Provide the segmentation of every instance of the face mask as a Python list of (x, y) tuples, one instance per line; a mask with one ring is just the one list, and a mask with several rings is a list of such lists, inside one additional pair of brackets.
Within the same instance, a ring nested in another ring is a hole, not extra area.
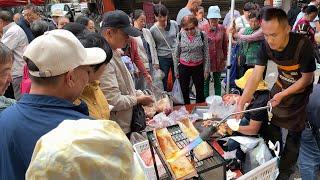
[(216, 31), (217, 27), (215, 26), (213, 27), (211, 27), (212, 32), (213, 31)]

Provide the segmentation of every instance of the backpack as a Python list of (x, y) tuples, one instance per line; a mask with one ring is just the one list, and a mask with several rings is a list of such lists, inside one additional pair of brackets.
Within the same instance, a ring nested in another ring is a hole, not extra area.
[[(178, 36), (179, 44), (181, 41), (181, 33), (179, 31)], [(204, 41), (204, 36), (202, 31), (200, 31), (202, 42)]]

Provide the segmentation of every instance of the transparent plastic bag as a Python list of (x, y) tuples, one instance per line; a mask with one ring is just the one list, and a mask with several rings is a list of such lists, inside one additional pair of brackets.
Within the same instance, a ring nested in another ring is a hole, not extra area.
[(180, 83), (178, 79), (176, 79), (173, 86), (171, 94), (172, 96), (171, 98), (174, 103), (177, 104), (182, 104), (180, 105), (184, 104), (184, 100), (183, 95), (181, 89)]
[(153, 85), (158, 88), (162, 90), (162, 91), (164, 90), (163, 86), (163, 82), (162, 81), (165, 75), (163, 71), (159, 69), (155, 70), (153, 72)]
[(213, 117), (218, 118), (223, 118), (229, 115), (235, 111), (236, 109), (236, 104), (227, 104), (223, 103), (222, 99), (221, 98), (213, 97), (211, 101), (211, 106), (210, 104), (208, 113), (212, 113)]
[(147, 139), (142, 135), (136, 132), (132, 132), (130, 136), (130, 141), (132, 145), (136, 144), (140, 142), (146, 141)]

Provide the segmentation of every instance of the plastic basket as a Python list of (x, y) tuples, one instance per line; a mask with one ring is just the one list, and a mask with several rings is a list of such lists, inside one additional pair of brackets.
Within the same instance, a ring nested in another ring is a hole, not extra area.
[[(148, 180), (157, 180), (155, 170), (153, 165), (149, 166), (147, 166), (143, 160), (140, 155), (140, 153), (147, 149), (151, 150), (150, 149), (148, 140), (141, 142), (133, 145), (133, 147), (135, 151), (137, 154), (138, 160), (139, 158), (139, 163), (143, 169), (144, 173)], [(165, 170), (162, 164), (160, 163), (156, 165), (160, 175), (165, 173)]]
[(259, 166), (253, 169), (247, 173), (237, 179), (238, 180), (275, 180), (278, 174), (278, 168), (277, 164), (278, 158), (276, 157)]

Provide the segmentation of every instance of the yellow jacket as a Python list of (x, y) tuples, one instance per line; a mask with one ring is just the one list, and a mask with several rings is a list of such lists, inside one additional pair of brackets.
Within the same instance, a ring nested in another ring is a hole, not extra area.
[(87, 86), (85, 87), (83, 92), (79, 98), (79, 99), (83, 101), (87, 104), (89, 111), (89, 116), (94, 118), (97, 119), (105, 119), (109, 120), (110, 116), (110, 113), (108, 101), (106, 99), (100, 87), (100, 83), (98, 80), (91, 83)]

